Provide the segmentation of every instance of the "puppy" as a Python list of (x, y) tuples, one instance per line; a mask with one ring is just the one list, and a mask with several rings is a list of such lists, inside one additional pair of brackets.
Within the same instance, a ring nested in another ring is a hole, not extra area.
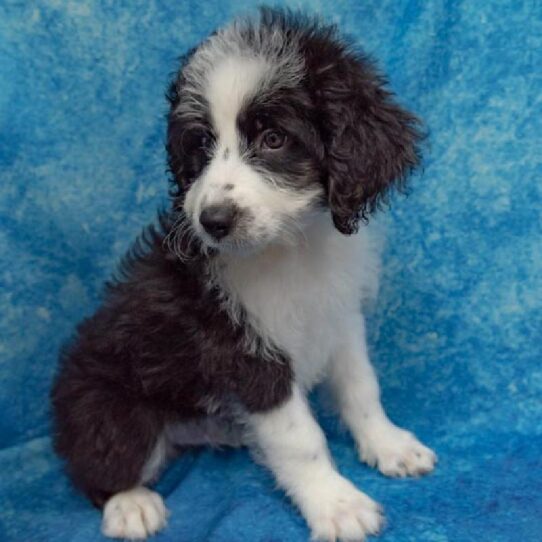
[(115, 279), (107, 285), (103, 306), (78, 327), (76, 338), (62, 352), (60, 370), (52, 392), (56, 448), (75, 484), (103, 511), (103, 534), (113, 537), (142, 539), (164, 528), (167, 513), (162, 498), (145, 486), (155, 480), (168, 457), (180, 447), (203, 445), (247, 445), (270, 470), (305, 518), (316, 540), (359, 540), (379, 531), (383, 520), (380, 507), (335, 470), (324, 436), (308, 405), (305, 394), (324, 379), (335, 394), (340, 413), (357, 443), (361, 460), (391, 476), (421, 475), (432, 470), (437, 457), (411, 434), (390, 422), (382, 408), (376, 376), (368, 357), (362, 312), (365, 302), (377, 292), (378, 248), (366, 220), (394, 185), (399, 187), (419, 161), (420, 128), (415, 117), (397, 105), (370, 61), (346, 44), (334, 28), (298, 14), (264, 9), (253, 19), (239, 20), (212, 35), (185, 57), (169, 92), (167, 149), (172, 178), (172, 208), (134, 244)]

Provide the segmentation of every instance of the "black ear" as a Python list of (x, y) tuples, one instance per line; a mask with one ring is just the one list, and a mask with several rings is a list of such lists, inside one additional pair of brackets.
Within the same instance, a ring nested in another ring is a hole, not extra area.
[(343, 233), (350, 234), (356, 232), (360, 218), (364, 220), (384, 201), (391, 186), (402, 188), (406, 177), (420, 161), (418, 145), (422, 136), (417, 118), (394, 103), (391, 93), (386, 88), (386, 82), (376, 71), (371, 61), (359, 55), (353, 54), (338, 46), (331, 60), (317, 68), (318, 76), (314, 82), (317, 86), (321, 109), (324, 113), (322, 128), (327, 151), (328, 185), (328, 199), (335, 226)]

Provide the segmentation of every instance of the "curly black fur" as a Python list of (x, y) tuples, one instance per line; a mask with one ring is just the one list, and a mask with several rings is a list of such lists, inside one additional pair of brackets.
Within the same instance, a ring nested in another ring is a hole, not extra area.
[(384, 81), (374, 70), (371, 63), (365, 58), (344, 52), (334, 67), (322, 74), (319, 83), (319, 98), (325, 113), (324, 129), (327, 135), (327, 156), (329, 204), (335, 225), (342, 233), (350, 234), (356, 231), (360, 218), (366, 220), (369, 214), (375, 211), (381, 202), (385, 202), (387, 194), (392, 186), (402, 189), (407, 177), (421, 160), (417, 145), (422, 136), (415, 117), (398, 106), (391, 99), (391, 94), (385, 89)]

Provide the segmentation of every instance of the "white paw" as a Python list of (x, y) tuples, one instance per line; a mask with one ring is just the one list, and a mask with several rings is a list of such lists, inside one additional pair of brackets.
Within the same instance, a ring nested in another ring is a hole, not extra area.
[(432, 471), (437, 461), (436, 454), (417, 440), (413, 434), (390, 423), (372, 429), (360, 442), (360, 458), (369, 465), (378, 468), (382, 474), (394, 477), (417, 476), (423, 475)]
[(163, 528), (166, 524), (168, 512), (160, 495), (143, 487), (138, 487), (128, 491), (117, 493), (108, 500), (103, 509), (102, 532), (105, 536), (133, 540), (140, 540), (154, 534)]
[(336, 474), (326, 481), (320, 481), (318, 485), (313, 488), (308, 499), (302, 509), (312, 532), (312, 539), (320, 541), (333, 542), (337, 540), (352, 542), (364, 541), (367, 534), (378, 534), (384, 523), (381, 507), (366, 495), (360, 491), (347, 480)]

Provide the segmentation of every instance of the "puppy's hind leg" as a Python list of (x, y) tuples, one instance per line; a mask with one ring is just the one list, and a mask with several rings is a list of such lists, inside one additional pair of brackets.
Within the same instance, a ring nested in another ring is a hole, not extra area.
[(123, 394), (122, 390), (108, 388), (102, 383), (94, 382), (76, 383), (65, 380), (56, 386), (53, 397), (56, 417), (56, 449), (66, 460), (68, 470), (75, 484), (86, 493), (96, 506), (103, 507), (102, 533), (113, 538), (142, 539), (159, 531), (166, 525), (167, 511), (161, 496), (142, 486), (155, 478), (166, 458), (166, 452), (163, 434), (165, 422), (161, 413), (145, 403)]
[[(242, 427), (233, 423), (233, 418), (226, 416), (204, 416), (199, 418), (168, 424), (158, 439), (141, 472), (140, 483), (145, 484), (155, 479), (169, 455), (184, 448), (203, 445), (239, 447), (242, 443)], [(160, 496), (141, 485), (114, 495), (105, 504), (103, 516), (102, 531), (105, 535), (115, 538), (142, 539), (157, 532), (165, 525), (168, 513)]]

